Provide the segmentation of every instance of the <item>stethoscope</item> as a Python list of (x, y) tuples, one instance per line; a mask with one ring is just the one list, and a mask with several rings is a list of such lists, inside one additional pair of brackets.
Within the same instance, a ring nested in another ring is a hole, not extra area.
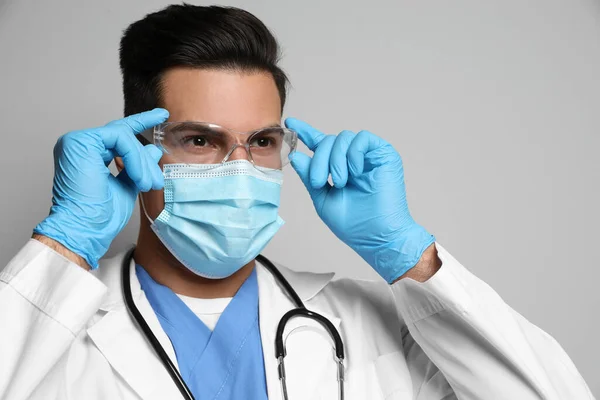
[[(344, 366), (343, 362), (345, 357), (341, 336), (333, 324), (323, 316), (307, 309), (296, 292), (274, 264), (262, 255), (257, 255), (256, 260), (268, 269), (284, 289), (296, 307), (285, 314), (278, 323), (275, 339), (275, 356), (278, 361), (278, 373), (284, 400), (288, 400), (284, 359), (286, 355), (285, 343), (283, 339), (283, 332), (288, 321), (295, 317), (305, 317), (319, 322), (329, 333), (335, 344), (335, 359), (337, 363), (337, 376), (339, 388), (339, 399), (344, 400)], [(130, 266), (135, 248), (131, 248), (125, 257), (122, 266), (122, 285), (126, 307), (134, 318), (166, 369), (183, 396), (187, 400), (194, 400), (194, 397), (184, 381), (177, 368), (173, 363), (139, 311), (133, 300), (130, 282)]]

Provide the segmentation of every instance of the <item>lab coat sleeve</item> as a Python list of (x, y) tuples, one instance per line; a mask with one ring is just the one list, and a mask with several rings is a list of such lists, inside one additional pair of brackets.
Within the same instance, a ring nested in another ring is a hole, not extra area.
[[(405, 322), (411, 336), (452, 387), (458, 399), (520, 399), (574, 400), (595, 399), (567, 354), (551, 336), (527, 320), (507, 305), (492, 288), (472, 274), (450, 255), (443, 247), (436, 243), (442, 266), (438, 272), (425, 282), (421, 283), (411, 279), (402, 279), (391, 286), (398, 312)], [(425, 382), (422, 392), (430, 390)], [(435, 379), (431, 384), (439, 384)]]
[[(60, 360), (68, 354), (69, 347), (81, 330), (98, 309), (106, 291), (106, 286), (96, 278), (38, 241), (31, 239), (0, 273), (0, 399), (20, 400), (28, 398), (50, 373), (56, 374), (55, 365), (65, 365)], [(48, 399), (54, 399), (53, 391), (59, 392), (58, 388), (48, 388)], [(57, 379), (56, 386), (62, 383)]]

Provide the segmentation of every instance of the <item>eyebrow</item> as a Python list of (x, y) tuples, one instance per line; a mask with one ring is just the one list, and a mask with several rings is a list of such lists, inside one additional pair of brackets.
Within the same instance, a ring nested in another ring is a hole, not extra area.
[(264, 129), (271, 128), (282, 128), (282, 125), (278, 123), (275, 123), (268, 125), (254, 129), (248, 132), (253, 132)]
[(265, 129), (272, 128), (282, 128), (284, 127), (280, 124), (278, 124), (274, 123), (274, 124), (269, 125), (256, 129), (255, 129), (249, 132), (254, 132)]
[(179, 122), (168, 131), (175, 133), (187, 130), (193, 130), (197, 132), (210, 132), (210, 127), (206, 126), (202, 126), (200, 125), (196, 122), (188, 121), (184, 121), (186, 122)]

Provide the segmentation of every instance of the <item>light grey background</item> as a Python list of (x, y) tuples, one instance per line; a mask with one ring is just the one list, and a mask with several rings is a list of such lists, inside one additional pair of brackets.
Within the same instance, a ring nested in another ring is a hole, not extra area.
[[(600, 198), (598, 161), (600, 117), (600, 4), (591, 0), (397, 1), (318, 1), (238, 0), (227, 3), (251, 10), (274, 30), (285, 50), (283, 64), (293, 83), (286, 114), (300, 117), (327, 132), (368, 129), (392, 142), (404, 158), (409, 204), (414, 218), (432, 232), (455, 257), (499, 292), (506, 302), (556, 338), (573, 359), (596, 396), (600, 396), (600, 291), (598, 287), (600, 268), (597, 254)], [(0, 265), (5, 265), (30, 236), (32, 228), (47, 214), (51, 196), (53, 146), (59, 135), (70, 130), (100, 125), (121, 116), (122, 104), (117, 47), (122, 30), (130, 23), (168, 3), (157, 0), (48, 1), (0, 0), (0, 110), (2, 149), (0, 161), (3, 177), (0, 202)], [(281, 213), (287, 223), (269, 246), (265, 254), (296, 269), (335, 270), (342, 276), (377, 278), (374, 271), (321, 224), (298, 177), (288, 168)], [(115, 242), (111, 254), (134, 242), (139, 219), (137, 214)]]

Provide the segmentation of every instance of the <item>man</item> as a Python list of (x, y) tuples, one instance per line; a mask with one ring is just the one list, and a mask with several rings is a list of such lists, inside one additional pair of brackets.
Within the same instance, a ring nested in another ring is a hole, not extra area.
[[(33, 237), (0, 274), (0, 398), (15, 399), (279, 399), (285, 391), (291, 399), (333, 399), (342, 389), (347, 399), (593, 399), (591, 392), (558, 342), (506, 305), (491, 288), (467, 271), (411, 216), (407, 208), (401, 157), (389, 144), (367, 131), (325, 135), (298, 119), (289, 119), (280, 125), (286, 93), (286, 76), (278, 66), (278, 45), (268, 29), (254, 16), (240, 9), (176, 5), (147, 16), (126, 29), (120, 48), (126, 117), (98, 128), (67, 133), (55, 146), (55, 174), (51, 214), (35, 228)], [(316, 210), (328, 227), (383, 277), (380, 281), (331, 280), (332, 274), (297, 273), (277, 266), (299, 298), (295, 297), (264, 259), (254, 260), (283, 223), (277, 215), (282, 169), (289, 160), (308, 190)], [(98, 262), (129, 219), (138, 196), (143, 215), (133, 260), (123, 255)], [(282, 332), (277, 332), (280, 319), (299, 302), (328, 320), (293, 317)], [(274, 343), (281, 338), (286, 346), (285, 371), (278, 364)], [(123, 294), (129, 292), (145, 323), (130, 314)], [(294, 151), (297, 135), (315, 154), (311, 157)], [(158, 355), (161, 347), (177, 372), (170, 372)], [(114, 159), (121, 173), (113, 177), (107, 167)], [(122, 287), (121, 269), (131, 281)], [(146, 323), (152, 335), (142, 331)]]

